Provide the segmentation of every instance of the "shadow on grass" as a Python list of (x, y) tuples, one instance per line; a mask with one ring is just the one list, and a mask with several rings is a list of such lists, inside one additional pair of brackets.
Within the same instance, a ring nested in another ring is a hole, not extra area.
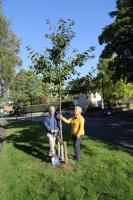
[(28, 121), (19, 121), (9, 120), (6, 129), (10, 129), (12, 131), (13, 128), (14, 130), (14, 132), (8, 136), (6, 137), (6, 141), (10, 143), (13, 143), (14, 147), (41, 160), (42, 161), (46, 162), (50, 162), (51, 159), (50, 158), (48, 155), (49, 149), (49, 147), (46, 135), (44, 132), (43, 126), (42, 124), (37, 122), (33, 123)]
[[(14, 143), (14, 146), (18, 149), (25, 152), (26, 153), (31, 155), (37, 158), (37, 159), (41, 159), (39, 160), (46, 162), (50, 162), (50, 157), (46, 154), (48, 153), (43, 152), (35, 147), (36, 146), (30, 146), (32, 145), (29, 146), (20, 144)], [(46, 148), (46, 152), (48, 149), (49, 148)]]
[[(14, 128), (13, 133), (6, 137), (6, 141), (13, 144), (15, 148), (24, 152), (36, 158), (42, 160), (40, 161), (47, 162), (45, 163), (51, 162), (51, 158), (48, 156), (49, 150), (49, 145), (47, 137), (44, 131), (44, 128), (42, 123), (40, 122), (34, 122), (19, 120), (10, 120), (9, 119), (8, 124), (5, 128), (12, 130)], [(84, 140), (81, 144), (81, 151), (82, 151), (89, 156), (95, 156), (96, 152), (88, 145), (89, 139), (90, 140), (92, 140), (97, 141), (103, 143), (104, 147), (108, 149), (109, 150), (120, 150), (120, 149), (124, 151), (124, 150), (114, 145), (108, 144), (107, 141), (98, 140), (94, 138), (90, 137), (89, 137), (86, 135), (84, 139)], [(67, 130), (63, 130), (63, 133), (64, 139), (67, 143), (67, 146), (73, 146), (73, 143), (71, 135), (69, 131)], [(72, 158), (73, 158), (73, 156), (70, 151), (69, 153), (69, 157)], [(86, 141), (87, 139), (88, 141), (88, 142), (83, 142)]]
[[(51, 158), (48, 156), (49, 150), (49, 145), (47, 137), (44, 131), (44, 128), (42, 123), (40, 122), (35, 122), (20, 120), (8, 120), (8, 124), (5, 128), (10, 130), (14, 129), (12, 133), (8, 136), (6, 137), (6, 141), (9, 143), (13, 143), (14, 147), (24, 152), (33, 156), (38, 159), (39, 159), (44, 162), (51, 162)], [(67, 141), (67, 145), (71, 145), (72, 141), (71, 139), (71, 135), (66, 132), (68, 131), (64, 131), (64, 140)]]

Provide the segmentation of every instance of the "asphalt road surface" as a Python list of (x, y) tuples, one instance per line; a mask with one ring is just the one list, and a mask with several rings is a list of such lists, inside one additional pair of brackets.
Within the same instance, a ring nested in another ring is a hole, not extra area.
[(86, 131), (89, 136), (90, 134), (90, 136), (100, 140), (109, 142), (116, 145), (120, 146), (127, 149), (129, 151), (133, 152), (133, 119), (127, 117), (127, 118), (114, 117), (108, 116), (109, 117), (94, 118), (86, 119)]

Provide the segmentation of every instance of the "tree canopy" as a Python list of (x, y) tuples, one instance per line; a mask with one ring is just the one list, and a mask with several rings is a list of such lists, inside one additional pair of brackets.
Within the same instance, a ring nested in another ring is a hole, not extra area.
[(23, 69), (18, 73), (17, 73), (14, 79), (14, 83), (12, 84), (11, 91), (11, 98), (15, 104), (22, 103), (25, 105), (30, 104), (31, 104), (31, 100), (33, 104), (34, 103), (38, 101), (40, 97), (45, 97), (45, 92), (46, 89), (42, 83), (41, 79), (34, 73), (30, 70), (27, 71)]
[(102, 51), (101, 58), (110, 58), (114, 55), (114, 59), (109, 61), (109, 68), (113, 69), (114, 73), (112, 75), (113, 79), (116, 81), (122, 78), (124, 80), (128, 82), (133, 82), (133, 4), (132, 0), (117, 0), (116, 3), (116, 7), (117, 7), (116, 11), (113, 11), (109, 13), (110, 17), (114, 17), (114, 22), (104, 28), (102, 33), (99, 37), (99, 43), (101, 44), (105, 44), (104, 50)]
[[(133, 84), (131, 83), (127, 83), (123, 80), (117, 80), (115, 83), (112, 79), (112, 75), (114, 72), (110, 70), (108, 70), (108, 64), (110, 63), (110, 59), (101, 59), (100, 60), (97, 66), (98, 72), (96, 78), (97, 91), (101, 93), (102, 94), (105, 106), (116, 104), (117, 101), (122, 100), (128, 100), (133, 97)], [(113, 59), (113, 58), (111, 59), (112, 61)]]
[(80, 78), (76, 78), (75, 80), (71, 80), (68, 84), (67, 86), (67, 90), (68, 94), (73, 95), (82, 94), (86, 94), (86, 96), (88, 96), (92, 93), (94, 92), (95, 94), (96, 90), (96, 86), (95, 79), (91, 73), (88, 73), (87, 75)]
[(94, 49), (94, 47), (91, 47), (87, 50), (82, 53), (79, 53), (78, 50), (73, 50), (70, 55), (69, 57), (68, 50), (70, 51), (70, 44), (71, 40), (75, 37), (75, 34), (73, 30), (74, 22), (75, 21), (69, 20), (59, 19), (59, 20), (56, 27), (52, 27), (51, 23), (48, 19), (46, 22), (49, 28), (49, 33), (45, 34), (45, 38), (50, 40), (51, 44), (51, 46), (46, 48), (42, 54), (38, 53), (36, 53), (29, 47), (26, 48), (30, 51), (30, 53), (32, 61), (32, 68), (37, 74), (41, 74), (43, 77), (43, 81), (47, 83), (52, 84), (53, 88), (52, 92), (53, 92), (54, 96), (56, 94), (61, 95), (63, 92), (63, 88), (65, 81), (71, 78), (71, 75), (73, 75), (77, 74), (75, 67), (78, 66), (83, 66), (85, 62), (89, 59), (93, 58), (92, 52)]

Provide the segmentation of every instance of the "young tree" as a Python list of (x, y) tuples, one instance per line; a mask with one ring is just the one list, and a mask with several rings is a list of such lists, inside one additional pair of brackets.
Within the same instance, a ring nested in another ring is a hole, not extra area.
[(73, 50), (72, 54), (73, 52), (74, 57), (68, 56), (68, 52), (70, 45), (71, 40), (75, 37), (75, 34), (73, 30), (74, 21), (73, 21), (69, 19), (65, 21), (64, 19), (59, 19), (58, 23), (56, 28), (53, 27), (48, 19), (46, 22), (49, 27), (51, 33), (45, 34), (45, 38), (49, 39), (51, 42), (51, 47), (49, 48), (45, 48), (45, 50), (43, 54), (35, 53), (28, 46), (27, 48), (30, 52), (31, 57), (32, 61), (32, 67), (35, 71), (37, 74), (41, 74), (43, 77), (43, 81), (53, 85), (52, 92), (52, 93), (60, 96), (60, 113), (61, 111), (61, 97), (63, 94), (63, 90), (66, 79), (67, 80), (71, 78), (71, 75), (75, 75), (77, 73), (75, 67), (78, 66), (83, 66), (86, 61), (94, 57), (91, 53), (94, 49), (94, 47), (90, 47), (89, 49), (82, 53), (80, 53), (76, 50)]
[(9, 22), (4, 15), (2, 11), (2, 4), (0, 0), (0, 78), (1, 82), (0, 86), (1, 90), (1, 94), (0, 95), (3, 96), (4, 90), (6, 90), (10, 88), (10, 85), (14, 77), (15, 66), (21, 64), (21, 61), (17, 54), (19, 50), (20, 41), (18, 40), (16, 36), (12, 31), (10, 27), (10, 23)]
[(114, 55), (114, 59), (109, 61), (109, 67), (114, 70), (113, 79), (116, 81), (122, 79), (127, 81), (128, 82), (133, 82), (133, 4), (132, 0), (116, 0), (116, 4), (117, 10), (110, 13), (110, 16), (115, 18), (114, 22), (104, 28), (102, 34), (99, 36), (99, 40), (100, 44), (105, 44), (104, 50), (102, 51), (101, 58), (110, 58)]

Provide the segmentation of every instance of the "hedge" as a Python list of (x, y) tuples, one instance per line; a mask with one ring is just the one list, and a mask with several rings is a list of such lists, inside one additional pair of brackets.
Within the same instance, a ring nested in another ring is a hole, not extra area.
[[(32, 111), (32, 113), (39, 112), (48, 112), (48, 109), (50, 105), (54, 105), (57, 111), (59, 111), (59, 104), (57, 103), (54, 103), (50, 104), (39, 104), (35, 105), (23, 106), (22, 111), (22, 113), (27, 114), (27, 113), (31, 113)], [(72, 102), (62, 102), (62, 110), (73, 110), (74, 106)]]

